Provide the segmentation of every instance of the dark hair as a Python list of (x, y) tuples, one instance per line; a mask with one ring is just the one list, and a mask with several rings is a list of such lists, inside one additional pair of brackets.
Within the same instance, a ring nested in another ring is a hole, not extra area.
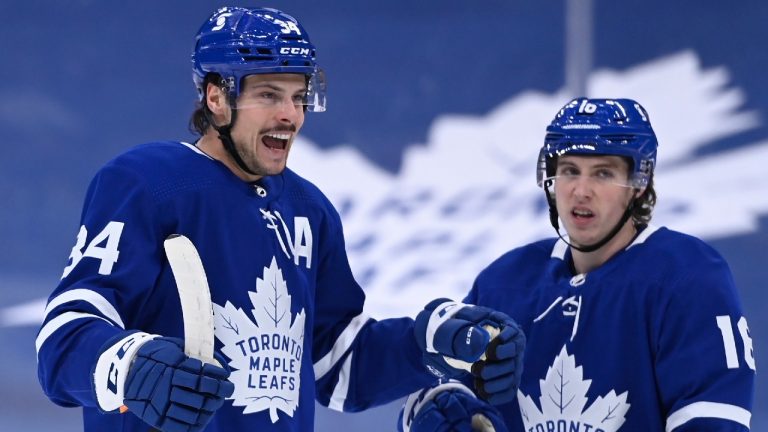
[(196, 102), (194, 111), (191, 116), (189, 123), (189, 128), (190, 132), (195, 133), (201, 136), (204, 135), (210, 126), (209, 115), (210, 117), (206, 103), (206, 96), (208, 84), (213, 83), (220, 86), (223, 84), (221, 76), (215, 73), (207, 74), (201, 86), (203, 87), (199, 90), (202, 94), (200, 101)]
[(639, 197), (634, 200), (634, 204), (631, 216), (635, 224), (647, 225), (650, 221), (652, 217), (652, 212), (655, 205), (657, 197), (653, 183), (653, 174), (651, 174), (647, 185), (644, 191)]

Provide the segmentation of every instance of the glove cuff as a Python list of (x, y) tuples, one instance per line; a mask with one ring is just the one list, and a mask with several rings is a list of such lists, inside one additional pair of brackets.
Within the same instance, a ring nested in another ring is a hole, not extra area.
[(127, 334), (122, 333), (108, 340), (104, 345), (92, 371), (92, 386), (97, 404), (99, 409), (105, 412), (115, 411), (123, 405), (126, 378), (138, 350), (145, 343), (160, 336), (137, 331), (133, 331)]
[(449, 390), (455, 390), (463, 392), (475, 398), (475, 394), (471, 390), (458, 380), (451, 379), (446, 382), (443, 382), (433, 387), (423, 389), (409, 395), (406, 400), (402, 412), (401, 428), (403, 432), (410, 432), (410, 427), (413, 420), (413, 416), (418, 413), (422, 406), (432, 400), (441, 392)]

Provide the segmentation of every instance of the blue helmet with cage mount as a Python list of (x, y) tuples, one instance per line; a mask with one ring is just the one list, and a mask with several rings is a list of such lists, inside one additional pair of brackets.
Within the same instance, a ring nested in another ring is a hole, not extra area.
[(598, 99), (578, 98), (572, 100), (561, 109), (547, 128), (544, 145), (540, 152), (537, 167), (537, 183), (542, 187), (546, 178), (554, 175), (557, 157), (564, 155), (613, 155), (628, 158), (632, 163), (629, 183), (632, 187), (641, 189), (647, 186), (655, 168), (658, 143), (645, 109), (636, 101), (629, 99)]
[(240, 87), (243, 77), (254, 74), (289, 73), (302, 74), (307, 77), (308, 91), (306, 102), (307, 110), (317, 112), (325, 110), (326, 86), (323, 70), (317, 65), (315, 48), (301, 24), (293, 17), (276, 9), (264, 8), (223, 7), (217, 10), (201, 27), (197, 34), (195, 47), (192, 55), (193, 77), (201, 101), (205, 95), (204, 85), (206, 76), (213, 73), (221, 76), (233, 101), (240, 93)]

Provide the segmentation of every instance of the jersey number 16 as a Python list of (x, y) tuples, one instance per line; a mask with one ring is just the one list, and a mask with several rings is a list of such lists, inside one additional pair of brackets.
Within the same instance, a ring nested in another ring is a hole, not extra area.
[[(739, 368), (739, 362), (732, 322), (731, 317), (727, 315), (716, 316), (717, 323), (722, 335), (725, 353), (727, 367), (731, 369)], [(755, 361), (753, 353), (752, 339), (749, 334), (749, 329), (745, 317), (740, 317), (737, 326), (743, 343), (744, 353), (744, 360), (749, 368), (756, 371)]]

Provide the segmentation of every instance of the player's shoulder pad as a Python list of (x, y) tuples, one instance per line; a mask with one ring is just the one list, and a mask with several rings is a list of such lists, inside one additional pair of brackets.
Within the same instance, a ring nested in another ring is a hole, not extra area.
[(294, 200), (301, 201), (309, 205), (318, 207), (325, 213), (331, 214), (335, 218), (339, 218), (337, 211), (331, 202), (318, 186), (287, 167), (281, 175), (283, 183), (283, 189), (282, 193), (288, 198)]
[(494, 260), (479, 273), (476, 279), (476, 286), (483, 286), (488, 282), (495, 286), (495, 281), (508, 280), (515, 280), (517, 285), (525, 285), (541, 278), (552, 259), (552, 252), (557, 239), (550, 238), (512, 249)]
[(197, 159), (211, 159), (195, 149), (192, 145), (170, 141), (160, 141), (141, 144), (130, 148), (119, 154), (105, 164), (103, 169), (108, 170), (113, 168), (125, 170), (142, 175), (151, 175), (155, 173), (164, 173), (176, 171)]
[[(649, 260), (648, 264), (658, 268), (668, 268), (673, 269), (688, 268), (700, 271), (710, 269), (718, 272), (727, 269), (727, 264), (721, 254), (710, 245), (697, 237), (663, 227), (656, 228), (650, 225), (646, 230), (653, 230), (647, 233), (643, 232), (628, 250), (638, 247), (640, 253)], [(706, 262), (706, 266), (701, 267)]]

